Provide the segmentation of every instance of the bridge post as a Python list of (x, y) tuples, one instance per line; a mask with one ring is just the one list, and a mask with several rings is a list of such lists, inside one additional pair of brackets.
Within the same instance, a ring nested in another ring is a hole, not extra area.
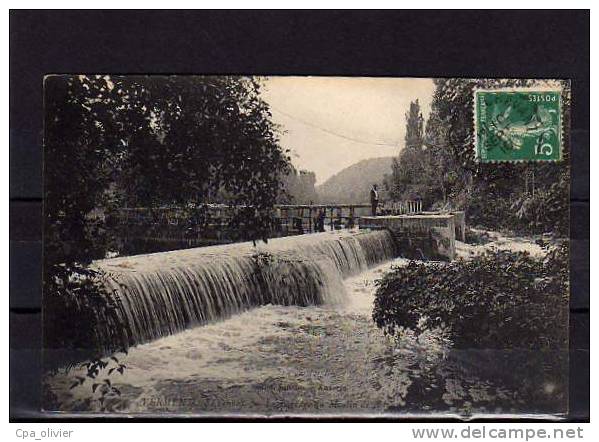
[(353, 205), (350, 205), (349, 209), (348, 222), (348, 228), (353, 228), (355, 224), (355, 220), (354, 207)]

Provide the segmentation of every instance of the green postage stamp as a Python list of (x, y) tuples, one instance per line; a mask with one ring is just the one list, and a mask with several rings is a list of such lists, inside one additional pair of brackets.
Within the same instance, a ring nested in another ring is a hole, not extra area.
[(558, 161), (562, 159), (562, 99), (560, 90), (526, 90), (511, 89), (507, 90), (478, 90), (474, 92), (476, 152), (477, 160), (483, 162), (538, 161)]

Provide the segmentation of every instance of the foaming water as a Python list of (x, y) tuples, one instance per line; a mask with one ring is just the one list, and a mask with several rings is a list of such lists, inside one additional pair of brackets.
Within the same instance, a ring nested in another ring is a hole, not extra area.
[(96, 268), (108, 273), (106, 288), (117, 295), (116, 317), (102, 322), (105, 328), (96, 330), (97, 345), (108, 350), (144, 343), (198, 325), (221, 319), (257, 306), (270, 304), (303, 306), (341, 303), (344, 296), (343, 278), (355, 275), (374, 265), (393, 258), (396, 254), (395, 245), (389, 231), (355, 232), (343, 231), (273, 239), (266, 244), (240, 243), (104, 260), (95, 263)]
[[(193, 328), (133, 348), (127, 355), (117, 354), (119, 362), (111, 362), (97, 378), (72, 387), (75, 377), (86, 378), (86, 366), (48, 374), (45, 380), (58, 402), (45, 405), (46, 410), (69, 412), (183, 413), (206, 416), (271, 414), (374, 414), (407, 415), (435, 413), (455, 418), (483, 415), (503, 417), (520, 413), (533, 417), (553, 418), (567, 408), (567, 352), (547, 353), (536, 350), (457, 350), (448, 345), (445, 334), (438, 329), (415, 333), (406, 330), (399, 340), (389, 340), (371, 319), (377, 280), (394, 267), (408, 265), (409, 259), (395, 258), (373, 265), (363, 260), (369, 268), (343, 280), (348, 299), (340, 305), (332, 305), (336, 291), (321, 305), (301, 306), (272, 304), (250, 309), (224, 320)], [(256, 251), (265, 261), (269, 254), (289, 257), (298, 256), (284, 250), (309, 250), (312, 244), (336, 239), (335, 234), (322, 234), (309, 241), (272, 242)], [(145, 257), (157, 271), (160, 262), (169, 262), (165, 269), (178, 268), (195, 253), (184, 258), (177, 252), (169, 256), (162, 254)], [(525, 243), (502, 237), (490, 244), (468, 247), (466, 259), (474, 258), (494, 244), (519, 249)], [(150, 269), (133, 259), (122, 258), (103, 262), (122, 270), (138, 271), (138, 266)], [(92, 385), (109, 379), (122, 393), (104, 400), (100, 389), (93, 390)], [(364, 240), (363, 249), (382, 250), (376, 235)], [(335, 259), (323, 259), (320, 265), (329, 265), (327, 272), (340, 275)], [(123, 373), (108, 374), (120, 362), (127, 365)], [(206, 254), (224, 259), (221, 247)], [(277, 268), (271, 263), (270, 279), (277, 276)]]

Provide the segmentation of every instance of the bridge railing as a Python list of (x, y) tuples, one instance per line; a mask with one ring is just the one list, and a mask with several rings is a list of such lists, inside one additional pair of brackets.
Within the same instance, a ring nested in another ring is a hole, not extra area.
[(274, 218), (278, 228), (285, 234), (303, 233), (307, 233), (344, 228), (350, 228), (357, 226), (359, 217), (368, 215), (372, 212), (370, 205), (360, 204), (355, 205), (345, 204), (326, 204), (320, 205), (278, 205), (274, 207)]
[[(233, 227), (231, 222), (239, 208), (222, 204), (210, 204), (196, 207), (122, 208), (109, 216), (109, 223), (118, 242), (117, 248), (124, 254), (146, 253), (242, 241), (244, 240), (243, 228)], [(271, 237), (286, 236), (356, 227), (360, 225), (360, 218), (371, 215), (371, 206), (367, 204), (287, 204), (274, 206), (272, 213), (272, 226)], [(414, 213), (422, 207), (415, 202), (405, 202), (379, 205), (377, 213), (381, 215)], [(92, 216), (104, 216), (98, 212)]]
[[(276, 228), (285, 234), (321, 231), (325, 228), (333, 229), (344, 228), (350, 228), (356, 225), (360, 217), (371, 215), (371, 205), (367, 204), (283, 204), (274, 206), (272, 214)], [(169, 207), (157, 208), (123, 208), (118, 210), (114, 216), (116, 223), (123, 225), (140, 225), (173, 226), (201, 224), (205, 228), (216, 228), (228, 226), (239, 206), (233, 206), (222, 204), (208, 204), (194, 208)], [(377, 214), (393, 215), (417, 213), (422, 211), (421, 201), (406, 201), (382, 204), (377, 210)]]

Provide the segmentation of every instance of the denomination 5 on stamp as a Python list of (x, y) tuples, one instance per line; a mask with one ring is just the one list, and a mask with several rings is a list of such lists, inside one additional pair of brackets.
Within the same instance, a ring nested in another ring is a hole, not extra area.
[(557, 90), (519, 90), (478, 90), (474, 92), (476, 156), (480, 162), (541, 161), (558, 161), (562, 159), (562, 101), (561, 92)]

